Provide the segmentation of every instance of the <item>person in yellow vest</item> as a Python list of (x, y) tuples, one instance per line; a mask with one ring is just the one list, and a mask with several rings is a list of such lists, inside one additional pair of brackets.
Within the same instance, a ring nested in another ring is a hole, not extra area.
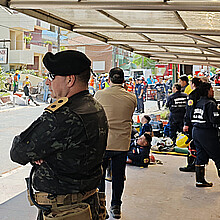
[(183, 92), (187, 94), (188, 96), (192, 91), (192, 89), (190, 85), (189, 84), (189, 80), (187, 76), (185, 75), (184, 75), (179, 78), (179, 83), (181, 86), (181, 92)]
[(36, 106), (40, 106), (36, 101), (35, 102), (33, 98), (30, 94), (31, 81), (30, 81), (28, 76), (26, 76), (26, 78), (23, 82), (23, 89), (26, 97), (27, 95), (28, 99), (28, 104), (30, 104), (30, 99)]

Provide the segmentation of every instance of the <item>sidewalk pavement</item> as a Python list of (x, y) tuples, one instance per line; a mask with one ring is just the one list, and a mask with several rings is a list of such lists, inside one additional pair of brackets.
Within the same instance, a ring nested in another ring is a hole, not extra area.
[[(220, 202), (220, 182), (213, 163), (211, 162), (207, 169), (207, 180), (212, 181), (215, 185), (211, 188), (195, 188), (195, 173), (182, 173), (177, 168), (186, 164), (186, 157), (165, 155), (159, 155), (155, 154), (155, 157), (163, 161), (163, 165), (151, 165), (147, 168), (141, 168), (128, 165), (126, 173), (127, 179), (125, 183), (125, 189), (123, 197), (122, 214), (122, 220), (146, 220), (150, 219), (159, 220), (215, 220), (220, 219), (220, 214), (219, 210)], [(9, 193), (10, 190), (15, 192), (17, 187), (21, 187), (10, 200), (8, 200), (0, 205), (0, 220), (35, 220), (36, 218), (37, 211), (35, 207), (30, 207), (26, 198), (25, 186), (24, 179), (28, 174), (30, 166), (17, 169), (13, 175), (5, 176), (4, 184), (0, 178), (1, 192), (5, 190), (5, 194)], [(111, 189), (111, 183), (107, 182), (107, 207), (109, 208), (109, 204)], [(14, 181), (23, 181), (23, 184), (16, 182)], [(110, 216), (109, 220), (114, 220)], [(4, 186), (7, 183), (9, 187)], [(0, 194), (1, 199), (2, 194)]]

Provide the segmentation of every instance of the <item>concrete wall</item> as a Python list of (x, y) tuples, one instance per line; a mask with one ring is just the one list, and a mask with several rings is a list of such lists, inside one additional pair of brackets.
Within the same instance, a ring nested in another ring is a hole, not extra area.
[(68, 47), (68, 49), (72, 49), (77, 50), (77, 48), (80, 48), (85, 47), (85, 54), (91, 59), (92, 63), (95, 61), (105, 61), (105, 69), (103, 70), (96, 71), (94, 72), (101, 73), (105, 73), (109, 72), (109, 71), (112, 67), (112, 46), (108, 45), (104, 45), (99, 44), (101, 45), (82, 45), (72, 46)]
[(47, 47), (40, 46), (31, 44), (30, 47), (30, 51), (31, 49), (34, 53), (41, 54), (45, 54), (47, 51)]
[(11, 50), (9, 56), (9, 60), (10, 64), (26, 64), (33, 65), (34, 63), (34, 52), (30, 50)]
[(17, 12), (9, 9), (5, 9), (5, 8), (1, 6), (0, 9), (0, 17), (1, 25), (7, 26), (7, 27), (11, 28), (15, 28), (19, 30), (33, 31), (34, 30), (34, 26), (36, 22), (36, 19)]
[(21, 78), (20, 77), (20, 82), (23, 82), (26, 78), (26, 76), (28, 76), (31, 82), (32, 86), (37, 86), (38, 84), (39, 83), (43, 81), (43, 78), (38, 77), (30, 74), (20, 74)]

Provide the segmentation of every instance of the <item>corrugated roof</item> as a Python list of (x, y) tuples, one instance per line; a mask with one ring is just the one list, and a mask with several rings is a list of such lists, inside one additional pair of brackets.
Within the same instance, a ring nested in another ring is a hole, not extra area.
[(80, 0), (66, 0), (62, 1), (52, 0), (9, 0), (0, 0), (0, 4), (11, 8), (40, 19), (99, 40), (109, 43), (140, 54), (159, 61), (166, 61), (176, 63), (205, 64), (220, 67), (219, 61), (220, 55), (220, 0), (141, 0)]

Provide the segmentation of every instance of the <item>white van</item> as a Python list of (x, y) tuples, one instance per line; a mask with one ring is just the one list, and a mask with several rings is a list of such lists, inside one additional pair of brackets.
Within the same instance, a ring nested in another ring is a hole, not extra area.
[(130, 71), (130, 75), (131, 75), (133, 79), (138, 79), (136, 78), (144, 77), (146, 81), (146, 79), (150, 76), (148, 75), (152, 75), (151, 73), (151, 69), (133, 69), (131, 70)]

